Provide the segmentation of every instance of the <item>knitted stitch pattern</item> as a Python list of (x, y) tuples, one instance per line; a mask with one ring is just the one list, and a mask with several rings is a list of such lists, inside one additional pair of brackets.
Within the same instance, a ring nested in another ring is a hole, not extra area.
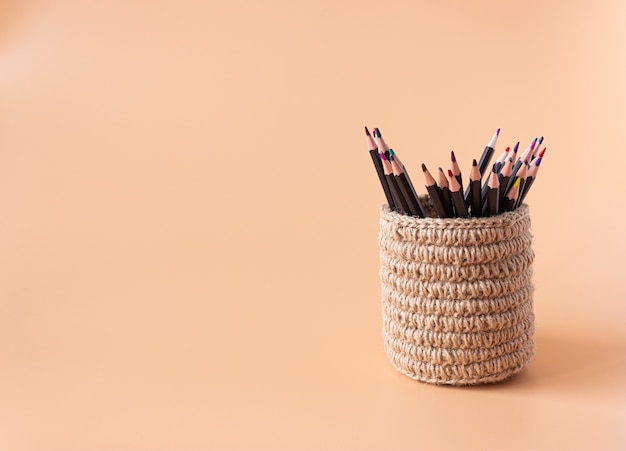
[[(533, 333), (534, 329), (532, 267), (534, 255), (531, 245), (529, 206), (523, 204), (514, 211), (484, 218), (417, 218), (399, 214), (383, 205), (380, 216), (380, 276), (382, 288), (382, 310), (384, 347), (391, 364), (399, 371), (413, 379), (432, 384), (467, 385), (502, 381), (521, 371), (534, 355)], [(427, 197), (420, 197), (428, 216), (435, 216)]]

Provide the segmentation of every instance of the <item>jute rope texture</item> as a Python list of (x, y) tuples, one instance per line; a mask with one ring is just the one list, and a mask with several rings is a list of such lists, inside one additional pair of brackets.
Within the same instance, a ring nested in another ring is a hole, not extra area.
[[(382, 310), (384, 347), (391, 364), (400, 372), (416, 380), (434, 384), (467, 385), (502, 381), (521, 371), (533, 357), (534, 349), (533, 337), (534, 327), (532, 269), (534, 254), (531, 246), (530, 217), (527, 205), (523, 205), (514, 211), (487, 218), (415, 218), (393, 212), (386, 206), (382, 207), (380, 217), (380, 277), (382, 288)], [(421, 198), (428, 214), (433, 215), (426, 196)]]

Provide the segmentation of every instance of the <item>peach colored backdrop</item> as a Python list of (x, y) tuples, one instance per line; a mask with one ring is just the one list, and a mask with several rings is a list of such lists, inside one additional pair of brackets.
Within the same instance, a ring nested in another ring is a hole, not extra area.
[[(624, 126), (626, 115), (626, 3), (621, 1), (297, 1), (6, 0), (0, 3), (0, 450), (35, 450), (376, 449), (535, 450), (626, 448), (622, 417), (626, 399), (624, 240)], [(544, 134), (548, 153), (528, 201), (533, 216), (537, 358), (520, 377), (499, 386), (462, 389), (437, 388), (413, 382), (390, 368), (382, 349), (378, 275), (378, 207), (384, 200), (365, 147), (362, 125), (378, 126), (417, 179), (419, 164), (444, 165), (452, 148), (467, 171), (497, 127), (503, 128), (498, 149)]]

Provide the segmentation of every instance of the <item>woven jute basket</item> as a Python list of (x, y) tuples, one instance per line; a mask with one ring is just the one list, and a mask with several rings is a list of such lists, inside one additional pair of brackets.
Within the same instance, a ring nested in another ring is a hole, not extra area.
[[(534, 355), (533, 333), (534, 327), (532, 269), (534, 254), (531, 247), (530, 218), (528, 206), (524, 204), (515, 210), (491, 217), (442, 219), (433, 217), (417, 218), (399, 214), (385, 206), (381, 207), (379, 243), (384, 348), (391, 363), (397, 370), (413, 379), (432, 384), (465, 385), (500, 382), (521, 371)], [(426, 196), (421, 197), (428, 216), (435, 216)]]

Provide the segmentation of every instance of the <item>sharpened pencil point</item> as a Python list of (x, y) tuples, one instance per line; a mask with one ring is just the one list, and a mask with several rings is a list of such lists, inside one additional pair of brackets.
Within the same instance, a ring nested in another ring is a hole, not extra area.
[(423, 171), (427, 171), (427, 168), (425, 164), (423, 163), (421, 164), (422, 170)]
[(518, 177), (515, 181), (513, 185), (512, 185), (513, 187), (518, 186), (519, 186), (520, 182), (520, 178)]
[(513, 152), (516, 154), (518, 151), (519, 146), (520, 142), (518, 141), (514, 147)]
[(498, 128), (496, 134), (497, 135), (499, 136), (500, 130), (500, 128)]
[(538, 156), (539, 158), (543, 157), (544, 154), (546, 150), (545, 146), (544, 149), (540, 152)]
[(451, 151), (451, 160), (452, 162), (456, 162), (456, 159), (454, 151)]
[(448, 169), (448, 173), (449, 177), (452, 177), (450, 178), (454, 177), (453, 172), (452, 174), (452, 170)]
[(476, 159), (473, 159), (472, 166), (477, 166), (477, 162)]
[(384, 152), (380, 152), (379, 154), (382, 160), (388, 161), (387, 157)]
[(374, 132), (376, 137), (381, 138), (382, 138), (382, 136), (380, 132), (379, 128), (374, 128)]
[(538, 166), (539, 166), (542, 160), (542, 157), (538, 157), (536, 160), (536, 161), (535, 165)]
[(365, 133), (367, 136), (371, 136), (369, 131), (367, 127), (368, 126), (363, 127), (365, 128)]
[(496, 164), (493, 164), (492, 168), (492, 172), (497, 174), (497, 168)]

